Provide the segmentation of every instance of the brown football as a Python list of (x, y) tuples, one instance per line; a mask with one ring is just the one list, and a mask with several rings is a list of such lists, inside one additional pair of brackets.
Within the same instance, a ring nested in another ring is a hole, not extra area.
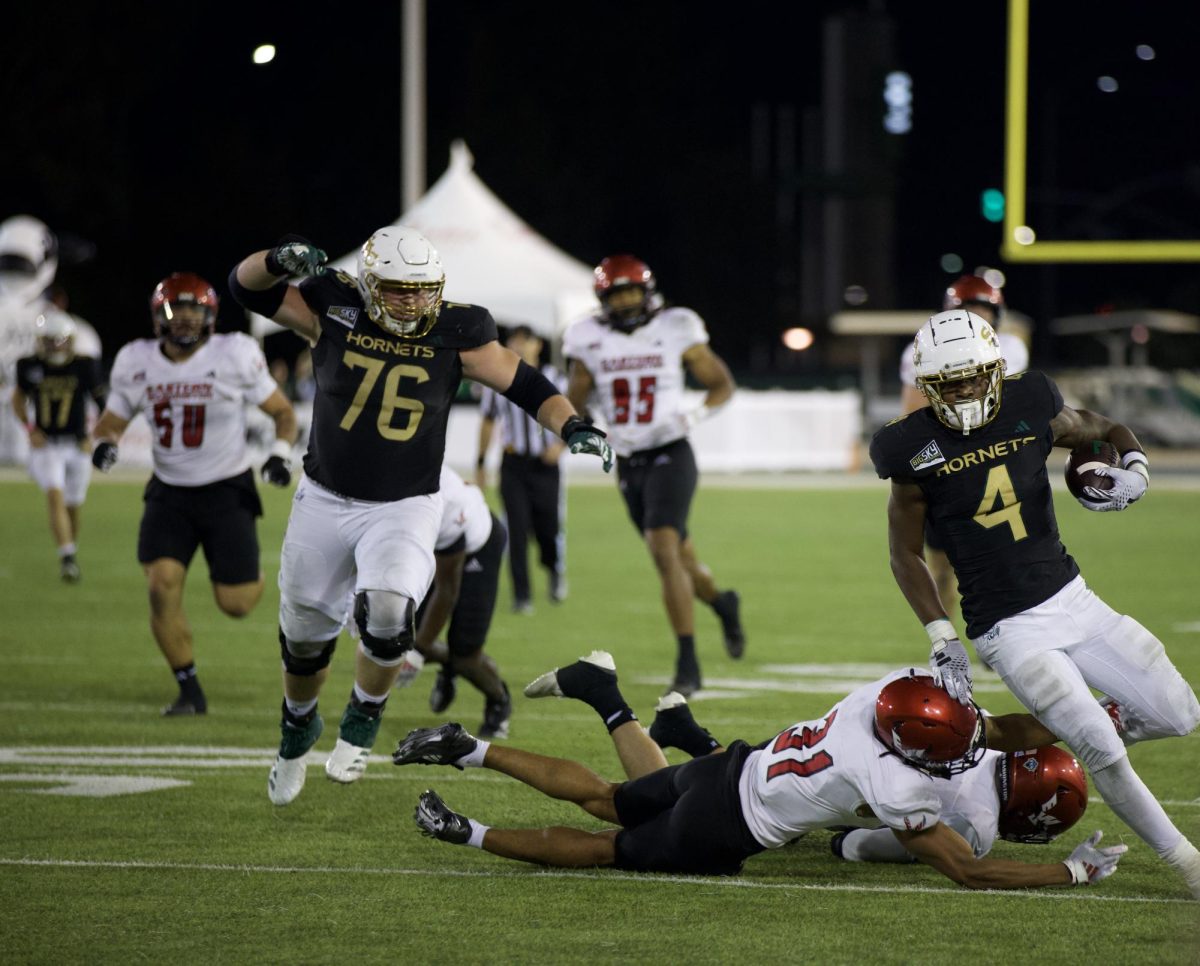
[(1119, 455), (1115, 447), (1106, 441), (1095, 440), (1079, 446), (1072, 450), (1065, 467), (1065, 479), (1069, 491), (1078, 498), (1087, 498), (1083, 488), (1088, 486), (1103, 490), (1113, 487), (1113, 480), (1108, 477), (1097, 475), (1096, 470), (1105, 467), (1119, 465)]

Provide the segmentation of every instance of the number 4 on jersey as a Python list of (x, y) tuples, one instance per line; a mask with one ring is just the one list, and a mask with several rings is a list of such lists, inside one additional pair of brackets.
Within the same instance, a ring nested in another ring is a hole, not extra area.
[(1010, 528), (1014, 542), (1024, 539), (1028, 534), (1021, 516), (1021, 503), (1017, 500), (1014, 487), (1007, 469), (1004, 465), (998, 465), (990, 470), (986, 479), (984, 496), (974, 517), (975, 522), (986, 528), (1007, 524)]

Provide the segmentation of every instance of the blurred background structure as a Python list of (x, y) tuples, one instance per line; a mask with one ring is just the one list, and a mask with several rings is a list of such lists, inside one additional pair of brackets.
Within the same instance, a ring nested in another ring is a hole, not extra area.
[[(1200, 94), (1190, 35), (1171, 6), (1107, 0), (984, 0), (978, 3), (839, 0), (786, 5), (754, 0), (735, 6), (611, 1), (600, 10), (527, 0), (296, 4), (287, 9), (219, 1), (204, 5), (97, 3), (13, 7), (0, 40), (0, 217), (28, 213), (47, 223), (59, 239), (59, 281), (112, 355), (127, 339), (150, 334), (145, 298), (170, 270), (196, 270), (219, 287), (236, 259), (294, 230), (339, 256), (400, 215), (443, 175), (470, 176), (476, 229), (523, 234), (548, 260), (490, 267), (513, 291), (530, 290), (554, 276), (547, 317), (559, 329), (586, 298), (586, 269), (613, 251), (632, 251), (653, 266), (666, 297), (694, 307), (707, 320), (714, 347), (748, 389), (859, 394), (841, 433), (867, 434), (896, 410), (899, 351), (954, 277), (977, 270), (998, 273), (1011, 312), (1026, 319), (1033, 366), (1059, 373), (1071, 400), (1127, 419), (1157, 444), (1200, 444), (1200, 274), (1187, 248), (1154, 258), (1027, 256), (1045, 242), (1194, 242), (1200, 238), (1200, 166), (1190, 128)], [(487, 298), (473, 282), (489, 258), (467, 265), (468, 240), (452, 223), (421, 225), (445, 255), (449, 297)], [(1014, 52), (1025, 57), (1020, 159), (1005, 131)], [(288, 334), (266, 339), (290, 380), (302, 346)], [(493, 307), (501, 321), (548, 323), (497, 296)], [(424, 32), (424, 91), (413, 88), (414, 23)], [(421, 139), (427, 178), (402, 155), (403, 137)], [(219, 327), (248, 328), (232, 299), (224, 300)], [(820, 406), (780, 416), (784, 423), (833, 419)], [(1010, 16), (1025, 15), (1027, 44), (1011, 44)], [(1026, 223), (1012, 225), (1013, 202)]]

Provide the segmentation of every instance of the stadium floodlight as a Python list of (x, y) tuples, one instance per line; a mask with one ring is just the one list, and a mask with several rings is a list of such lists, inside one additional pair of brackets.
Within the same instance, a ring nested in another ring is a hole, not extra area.
[(1001, 253), (1010, 262), (1043, 263), (1070, 262), (1183, 262), (1200, 261), (1200, 240), (1038, 240), (1035, 229), (1029, 223), (1026, 210), (1029, 55), (1029, 22), (1030, 0), (1009, 0), (1004, 197), (1006, 201), (1004, 215)]

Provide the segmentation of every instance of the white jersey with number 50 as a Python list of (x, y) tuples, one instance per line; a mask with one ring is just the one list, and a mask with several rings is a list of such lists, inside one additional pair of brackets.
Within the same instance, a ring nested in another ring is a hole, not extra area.
[(905, 763), (877, 738), (874, 731), (875, 707), (878, 694), (886, 684), (911, 673), (905, 668), (853, 691), (821, 719), (797, 723), (776, 736), (766, 747), (750, 754), (738, 782), (743, 815), (752, 834), (766, 848), (776, 848), (814, 829), (843, 825), (870, 828), (885, 826), (895, 830), (918, 830), (938, 823), (943, 806), (936, 784), (947, 780), (935, 778)]
[(684, 409), (685, 372), (681, 356), (693, 346), (710, 342), (703, 320), (689, 308), (671, 307), (660, 311), (646, 324), (628, 333), (612, 328), (595, 315), (578, 320), (564, 332), (563, 356), (580, 361), (590, 372), (595, 384), (593, 398), (597, 400), (605, 421), (609, 441), (616, 453), (622, 456), (671, 443), (686, 436), (686, 426), (680, 415)]
[(199, 486), (236, 476), (249, 468), (250, 459), (246, 446), (246, 406), (262, 404), (276, 389), (257, 341), (242, 333), (214, 334), (188, 358), (175, 362), (165, 356), (157, 339), (141, 339), (128, 344), (117, 355), (110, 376), (110, 393), (105, 406), (126, 421), (142, 411), (152, 427), (154, 474), (165, 483), (181, 486)]

